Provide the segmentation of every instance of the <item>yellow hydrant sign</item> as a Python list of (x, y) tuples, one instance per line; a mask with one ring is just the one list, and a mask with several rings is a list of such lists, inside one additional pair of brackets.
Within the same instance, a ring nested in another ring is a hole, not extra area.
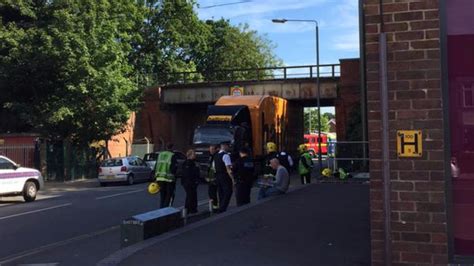
[(422, 157), (422, 130), (397, 130), (397, 153), (399, 157)]

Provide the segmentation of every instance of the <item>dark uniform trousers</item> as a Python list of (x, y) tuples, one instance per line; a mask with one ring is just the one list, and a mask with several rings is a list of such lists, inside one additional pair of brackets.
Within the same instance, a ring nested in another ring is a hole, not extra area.
[(253, 185), (252, 182), (244, 181), (246, 182), (239, 182), (236, 186), (236, 198), (237, 206), (240, 206), (251, 203), (250, 202), (250, 196), (252, 185)]
[(218, 192), (218, 188), (217, 181), (210, 181), (208, 185), (208, 195), (210, 200), (212, 200), (213, 209), (217, 209), (219, 207)]
[(160, 188), (160, 208), (163, 208), (170, 207), (173, 203), (175, 195), (175, 188), (176, 184), (177, 183), (173, 182), (158, 181)]
[(235, 162), (234, 172), (237, 181), (236, 190), (236, 198), (237, 206), (241, 206), (250, 203), (250, 195), (253, 184), (255, 172), (255, 167), (254, 162), (252, 158), (248, 156), (243, 157), (238, 159), (236, 163)]
[(221, 175), (217, 175), (218, 197), (219, 195), (219, 212), (225, 212), (227, 209), (231, 199), (233, 191), (233, 186), (231, 178), (226, 174), (219, 174)]
[(183, 186), (185, 190), (186, 194), (185, 207), (187, 209), (188, 213), (196, 213), (198, 210), (197, 206), (198, 202), (197, 199), (197, 185), (191, 184), (189, 185)]
[(301, 175), (301, 183), (303, 184), (307, 184), (311, 183), (311, 173), (307, 173), (309, 174)]

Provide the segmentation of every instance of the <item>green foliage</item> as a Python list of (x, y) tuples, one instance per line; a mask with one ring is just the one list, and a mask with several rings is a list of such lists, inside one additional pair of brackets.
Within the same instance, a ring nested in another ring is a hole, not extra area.
[[(54, 140), (65, 140), (78, 144), (86, 144), (106, 139), (122, 131), (131, 112), (138, 110), (142, 86), (152, 84), (178, 81), (170, 72), (196, 71), (195, 79), (212, 78), (211, 72), (219, 69), (264, 67), (280, 64), (273, 54), (271, 42), (245, 26), (234, 27), (227, 20), (209, 21), (200, 21), (194, 10), (196, 2), (179, 0), (0, 0), (0, 122), (0, 132), (22, 132), (33, 131)], [(252, 78), (256, 73), (246, 73), (243, 77)], [(152, 77), (146, 73), (156, 73)]]
[[(318, 110), (315, 108), (307, 108), (304, 112), (304, 124), (305, 128), (304, 132), (307, 133), (313, 133), (318, 131)], [(329, 130), (329, 124), (328, 126), (329, 119), (327, 115), (326, 116), (327, 112), (321, 116), (321, 132), (328, 132)]]
[[(272, 51), (273, 47), (270, 41), (263, 36), (259, 36), (256, 31), (250, 30), (247, 24), (236, 27), (231, 25), (228, 20), (221, 19), (217, 21), (207, 20), (206, 25), (210, 33), (207, 38), (206, 43), (205, 50), (195, 50), (194, 58), (197, 64), (198, 71), (203, 74), (205, 78), (210, 80), (235, 79), (254, 79), (258, 77), (256, 71), (238, 71), (233, 73), (225, 72), (216, 72), (217, 70), (234, 69), (251, 69), (262, 68), (272, 66), (278, 66), (282, 65), (281, 61), (275, 57)], [(269, 75), (272, 73), (259, 73), (260, 76)]]
[[(282, 65), (281, 60), (277, 59), (273, 53), (274, 47), (270, 41), (263, 36), (258, 35), (256, 31), (250, 30), (248, 25), (232, 26), (228, 20), (221, 19), (216, 21), (200, 21), (194, 10), (195, 5), (193, 1), (184, 1), (156, 0), (147, 2), (146, 17), (142, 31), (143, 39), (134, 45), (138, 53), (131, 59), (142, 74), (143, 84), (148, 85), (161, 84), (169, 82), (175, 82), (184, 78), (183, 75), (170, 75), (177, 72), (196, 72), (191, 75), (187, 74), (186, 78), (193, 81), (232, 79), (230, 72), (222, 72), (217, 70), (257, 68)], [(234, 73), (233, 79), (256, 78), (256, 71)], [(260, 75), (271, 75), (271, 73), (260, 73)], [(150, 76), (150, 72), (155, 74)]]
[(58, 0), (56, 1), (21, 1), (14, 4), (14, 1), (7, 1), (0, 5), (1, 24), (0, 31), (0, 89), (2, 93), (1, 104), (8, 114), (14, 114), (20, 126), (11, 123), (6, 130), (33, 130), (53, 139), (66, 139), (78, 143), (90, 143), (97, 140), (106, 139), (121, 131), (131, 112), (138, 106), (138, 88), (131, 78), (133, 74), (133, 66), (128, 63), (128, 56), (133, 52), (130, 41), (137, 37), (133, 29), (138, 19), (134, 14), (138, 13), (137, 7), (128, 0), (90, 0), (74, 1)]

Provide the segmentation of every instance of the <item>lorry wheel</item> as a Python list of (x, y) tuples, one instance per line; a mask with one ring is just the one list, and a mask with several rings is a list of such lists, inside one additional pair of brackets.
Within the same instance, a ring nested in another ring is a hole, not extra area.
[(134, 183), (134, 179), (133, 175), (129, 175), (127, 178), (127, 184), (129, 185), (133, 185)]
[(23, 193), (23, 197), (26, 202), (31, 202), (35, 200), (37, 195), (37, 187), (35, 183), (31, 181), (27, 181), (24, 187)]
[(108, 184), (104, 182), (100, 182), (100, 186), (102, 187), (106, 187)]

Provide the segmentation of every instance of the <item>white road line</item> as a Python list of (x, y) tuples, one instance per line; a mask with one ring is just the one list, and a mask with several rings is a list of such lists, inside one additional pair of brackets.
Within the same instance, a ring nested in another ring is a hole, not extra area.
[[(120, 226), (114, 226), (95, 232), (82, 235), (65, 240), (57, 242), (36, 248), (16, 254), (8, 256), (9, 257), (0, 258), (0, 265), (12, 262), (26, 257), (30, 257), (39, 253), (49, 250), (53, 248), (57, 248), (74, 242), (79, 241), (104, 234), (115, 230), (119, 230)], [(203, 205), (208, 203), (208, 200), (202, 200), (198, 202), (198, 205)], [(184, 205), (177, 208), (180, 209), (184, 208)]]
[(19, 264), (19, 266), (55, 266), (60, 264), (58, 263), (38, 263), (34, 264)]
[(82, 235), (65, 240), (57, 242), (36, 248), (16, 254), (8, 256), (9, 257), (0, 258), (0, 265), (12, 262), (26, 257), (30, 257), (33, 255), (46, 251), (50, 249), (55, 248), (69, 244), (78, 241), (101, 235), (114, 230), (118, 230), (121, 226), (115, 226), (108, 228), (92, 233)]
[(121, 193), (114, 194), (100, 197), (97, 197), (96, 200), (101, 200), (124, 195), (135, 193), (144, 191), (144, 189), (139, 189), (135, 190)]
[(0, 216), (0, 220), (3, 220), (16, 217), (25, 215), (35, 213), (41, 212), (54, 209), (60, 208), (72, 205), (72, 203), (65, 203), (67, 204), (63, 204), (50, 207), (36, 210), (20, 213), (7, 216), (1, 217)]

